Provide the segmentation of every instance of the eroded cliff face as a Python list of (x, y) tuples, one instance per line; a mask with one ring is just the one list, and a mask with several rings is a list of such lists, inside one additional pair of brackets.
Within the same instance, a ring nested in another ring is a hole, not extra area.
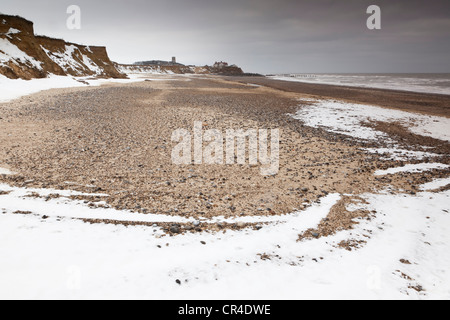
[(54, 39), (42, 36), (35, 36), (32, 22), (17, 16), (0, 15), (0, 74), (12, 79), (23, 79), (27, 80), (35, 78), (47, 78), (50, 74), (59, 75), (82, 76), (89, 76), (103, 78), (125, 78), (127, 76), (119, 72), (109, 58), (105, 47), (93, 47), (69, 43), (59, 39)]
[(244, 74), (241, 68), (234, 66), (227, 66), (219, 68), (212, 66), (202, 66), (204, 67), (178, 65), (174, 66), (154, 65), (133, 65), (115, 64), (117, 70), (124, 73), (129, 74), (197, 74), (214, 75), (218, 75), (239, 76)]
[(174, 66), (166, 66), (144, 65), (135, 65), (115, 64), (116, 69), (123, 73), (130, 74), (191, 74), (195, 73), (195, 68), (187, 66), (180, 65)]

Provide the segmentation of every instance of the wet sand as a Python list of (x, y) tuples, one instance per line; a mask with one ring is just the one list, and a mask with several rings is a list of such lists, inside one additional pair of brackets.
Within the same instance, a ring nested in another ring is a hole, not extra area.
[(228, 77), (229, 80), (266, 86), (268, 87), (287, 92), (296, 93), (341, 100), (357, 103), (374, 105), (383, 107), (392, 108), (413, 112), (417, 112), (432, 115), (450, 117), (450, 95), (430, 94), (393, 90), (365, 88), (319, 84), (315, 84), (296, 82), (277, 80), (261, 77)]

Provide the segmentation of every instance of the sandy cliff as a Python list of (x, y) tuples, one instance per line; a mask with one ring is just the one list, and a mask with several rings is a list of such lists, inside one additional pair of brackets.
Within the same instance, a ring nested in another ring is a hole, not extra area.
[(146, 74), (191, 74), (196, 73), (195, 68), (187, 66), (180, 65), (170, 66), (144, 65), (135, 65), (115, 64), (117, 70), (123, 73), (130, 74), (141, 74), (139, 73)]
[(240, 67), (232, 66), (228, 66), (219, 68), (212, 66), (205, 66), (201, 67), (197, 66), (193, 66), (175, 65), (171, 66), (161, 65), (132, 65), (116, 64), (116, 69), (123, 73), (130, 74), (195, 74), (210, 74), (223, 75), (236, 76), (245, 75)]
[(63, 40), (40, 36), (35, 36), (32, 22), (17, 16), (0, 15), (0, 74), (12, 79), (23, 79), (44, 78), (51, 74), (58, 75), (83, 76), (125, 78), (126, 76), (118, 71), (109, 58), (105, 47), (99, 47), (87, 46), (66, 42)]

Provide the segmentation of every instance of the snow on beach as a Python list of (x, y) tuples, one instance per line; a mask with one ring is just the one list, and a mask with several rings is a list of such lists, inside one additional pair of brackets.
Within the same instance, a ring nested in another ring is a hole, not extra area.
[[(105, 198), (109, 196), (105, 194), (96, 194), (82, 193), (74, 191), (47, 189), (23, 188), (12, 187), (4, 184), (0, 184), (0, 191), (7, 193), (2, 198), (2, 208), (11, 212), (20, 211), (30, 211), (37, 215), (44, 215), (52, 217), (63, 217), (77, 219), (98, 219), (128, 222), (149, 222), (194, 223), (195, 219), (188, 219), (181, 217), (158, 214), (139, 214), (124, 210), (120, 211), (112, 208), (98, 208), (94, 210), (87, 205), (82, 201), (74, 201), (69, 199), (70, 196), (75, 196), (79, 195), (86, 196), (96, 196)], [(269, 222), (275, 219), (264, 219), (263, 217), (227, 219), (219, 217), (210, 221), (204, 219), (199, 221), (207, 223), (228, 222), (234, 223), (239, 222)], [(8, 170), (0, 169), (0, 174), (13, 174)], [(51, 195), (59, 195), (59, 198), (53, 199), (45, 199)], [(98, 205), (107, 205), (103, 202), (97, 202)], [(31, 195), (33, 195), (40, 195), (37, 197)]]
[(436, 179), (433, 181), (429, 183), (427, 183), (421, 186), (421, 190), (423, 191), (427, 191), (439, 189), (439, 188), (448, 186), (449, 184), (450, 186), (450, 178), (442, 178), (440, 179)]
[[(222, 217), (199, 221), (204, 224), (222, 222), (235, 223), (240, 222), (261, 224), (262, 230), (245, 229), (214, 233), (189, 233), (172, 237), (166, 236), (160, 227), (84, 223), (80, 218), (157, 223), (161, 222), (192, 223), (192, 219), (163, 215), (145, 215), (108, 208), (92, 208), (83, 201), (69, 199), (76, 195), (91, 195), (107, 198), (107, 194), (83, 194), (76, 191), (21, 188), (0, 183), (0, 298), (115, 299), (315, 299), (450, 299), (450, 231), (450, 191), (428, 192), (449, 185), (446, 177), (420, 186), (418, 194), (392, 194), (388, 191), (359, 195), (365, 202), (349, 205), (348, 210), (362, 209), (372, 212), (369, 219), (360, 219), (354, 229), (340, 232), (332, 236), (297, 241), (300, 233), (316, 228), (342, 198), (340, 194), (330, 194), (305, 210), (278, 217), (244, 217), (229, 219)], [(375, 148), (366, 151), (383, 154), (391, 153), (395, 157), (418, 160), (434, 154), (401, 149), (383, 133), (361, 124), (370, 121), (400, 122), (415, 133), (449, 141), (450, 136), (448, 119), (374, 107), (323, 100), (304, 107), (294, 116), (310, 126), (325, 128), (330, 131), (365, 140), (385, 139), (391, 144), (391, 148)], [(4, 79), (0, 76), (0, 99), (8, 100), (34, 92), (57, 87), (84, 86), (70, 77), (57, 77), (29, 81)], [(427, 163), (406, 166), (375, 172), (374, 175), (384, 175), (446, 169), (448, 165)], [(339, 245), (343, 242), (353, 242), (357, 247), (349, 252)], [(144, 80), (137, 75), (128, 80), (116, 80), (125, 83)], [(112, 80), (89, 80), (90, 85), (98, 85)], [(0, 175), (15, 174), (8, 170), (0, 168)], [(57, 193), (59, 197), (46, 199)]]
[(179, 79), (157, 78), (152, 78), (152, 75), (144, 75), (130, 74), (128, 79), (93, 79), (90, 77), (82, 77), (60, 76), (52, 75), (47, 78), (30, 80), (14, 79), (15, 80), (9, 79), (2, 75), (0, 75), (0, 103), (4, 102), (8, 102), (15, 99), (45, 90), (54, 89), (80, 87), (87, 87), (86, 83), (90, 86), (98, 86), (109, 83), (127, 83), (140, 82), (145, 80), (158, 81), (173, 81)]
[(0, 75), (0, 102), (6, 102), (31, 94), (46, 90), (60, 88), (64, 88), (84, 86), (83, 84), (79, 82), (75, 79), (71, 77), (63, 76), (52, 76), (48, 78), (28, 80), (16, 79), (15, 80), (9, 79), (4, 76)]
[(10, 170), (3, 168), (0, 167), (0, 174), (6, 175), (10, 175), (13, 174)]
[(358, 139), (373, 140), (384, 139), (384, 141), (393, 143), (386, 134), (363, 124), (376, 121), (387, 122), (397, 122), (403, 125), (413, 133), (446, 141), (450, 141), (450, 119), (442, 117), (425, 115), (380, 107), (367, 105), (354, 104), (331, 100), (319, 100), (310, 105), (303, 106), (294, 117), (303, 120), (306, 125), (314, 127), (323, 127), (332, 132), (348, 135)]
[[(248, 230), (214, 234), (188, 234), (171, 238), (157, 237), (159, 228), (131, 227), (98, 224), (90, 225), (70, 218), (51, 216), (43, 218), (40, 214), (12, 215), (11, 210), (17, 210), (4, 195), (0, 196), (0, 253), (7, 258), (0, 265), (0, 289), (0, 298), (155, 298), (180, 298), (267, 299), (328, 298), (363, 299), (450, 298), (450, 280), (448, 266), (450, 262), (448, 246), (450, 234), (446, 229), (450, 222), (449, 203), (450, 191), (438, 194), (422, 193), (417, 196), (384, 194), (363, 196), (368, 203), (360, 206), (378, 212), (371, 221), (362, 221), (354, 230), (341, 232), (331, 237), (296, 242), (298, 234), (316, 226), (326, 216), (333, 205), (341, 198), (338, 194), (330, 195), (300, 214), (294, 214), (285, 221), (268, 225), (259, 231)], [(357, 250), (350, 252), (338, 247), (339, 242), (349, 239), (368, 242)], [(68, 208), (63, 204), (59, 210), (63, 212)], [(268, 259), (261, 260), (261, 255), (267, 255)], [(416, 291), (419, 285), (425, 292)], [(183, 283), (179, 286), (175, 280), (179, 280)]]
[(442, 164), (436, 163), (423, 163), (421, 164), (412, 164), (397, 168), (392, 168), (385, 170), (379, 170), (374, 173), (376, 177), (377, 176), (392, 175), (398, 173), (414, 173), (432, 170), (435, 169), (445, 169), (450, 167), (450, 166)]
[[(65, 299), (90, 298), (210, 299), (321, 299), (325, 298), (362, 299), (450, 299), (449, 255), (448, 245), (450, 234), (447, 229), (450, 224), (449, 191), (438, 193), (420, 192), (416, 196), (386, 192), (361, 195), (367, 203), (353, 204), (347, 210), (363, 209), (375, 212), (368, 220), (360, 219), (355, 229), (339, 232), (333, 236), (297, 242), (298, 235), (317, 226), (329, 214), (330, 210), (342, 197), (334, 193), (303, 211), (269, 219), (247, 217), (246, 222), (268, 223), (260, 231), (250, 230), (180, 235), (176, 237), (166, 237), (160, 227), (87, 224), (79, 220), (83, 218), (149, 222), (188, 222), (185, 218), (160, 215), (144, 215), (107, 208), (90, 208), (81, 201), (69, 200), (69, 196), (82, 193), (71, 191), (21, 188), (0, 185), (0, 253), (7, 258), (0, 266), (0, 288), (8, 288), (7, 292), (0, 289), (0, 298), (61, 298)], [(406, 172), (414, 170), (441, 169), (445, 166), (427, 164), (393, 169), (392, 172)], [(338, 246), (343, 240), (358, 243), (358, 250), (348, 251)], [(421, 186), (420, 190), (430, 190), (445, 183), (440, 179)], [(202, 223), (214, 223), (222, 221), (237, 222), (219, 217)], [(51, 194), (60, 194), (60, 198), (44, 199)]]
[(364, 141), (381, 142), (384, 144), (376, 148), (361, 148), (364, 152), (383, 155), (385, 160), (420, 160), (430, 157), (434, 157), (438, 158), (443, 156), (434, 153), (428, 152), (426, 147), (423, 147), (423, 151), (409, 150), (402, 148), (397, 141), (391, 138), (387, 133), (379, 131), (369, 125), (374, 122), (397, 123), (406, 129), (415, 134), (445, 141), (450, 141), (450, 119), (444, 117), (432, 116), (373, 106), (348, 103), (340, 101), (330, 100), (320, 100), (302, 99), (308, 105), (302, 105), (296, 114), (292, 116), (296, 119), (303, 121), (307, 126), (318, 128), (322, 128), (330, 132), (341, 134)]

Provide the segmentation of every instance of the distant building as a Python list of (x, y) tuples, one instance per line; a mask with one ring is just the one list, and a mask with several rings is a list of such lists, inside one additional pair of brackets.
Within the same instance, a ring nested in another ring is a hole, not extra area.
[(228, 63), (226, 62), (221, 61), (219, 62), (214, 62), (216, 63), (212, 66), (215, 68), (221, 69), (227, 67), (228, 67)]
[(183, 64), (177, 63), (176, 58), (177, 57), (172, 57), (172, 60), (170, 61), (155, 60), (145, 61), (136, 62), (133, 64), (138, 65), (142, 65), (161, 66), (184, 66)]

